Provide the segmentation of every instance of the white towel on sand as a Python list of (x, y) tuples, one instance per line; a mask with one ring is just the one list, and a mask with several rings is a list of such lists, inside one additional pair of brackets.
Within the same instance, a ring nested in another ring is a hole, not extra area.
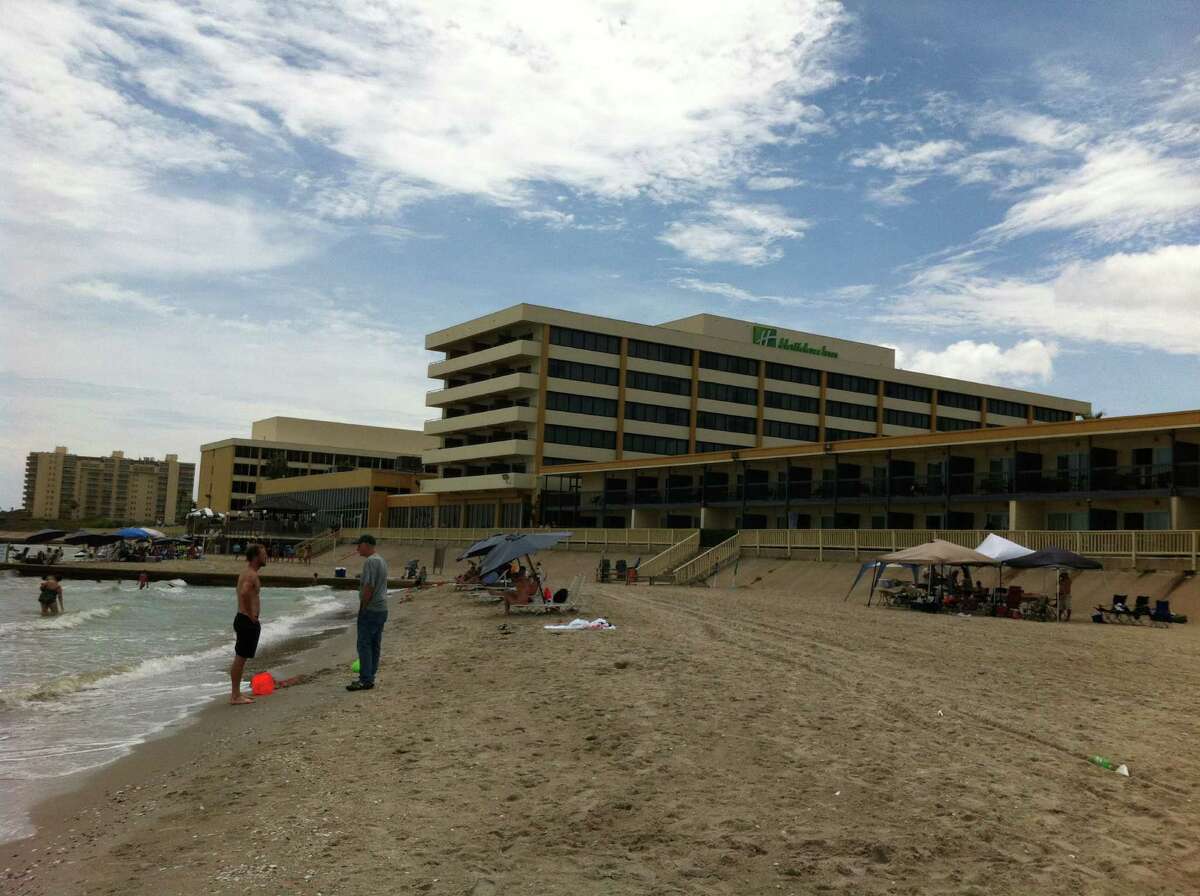
[(566, 624), (545, 625), (544, 629), (554, 632), (593, 630), (612, 630), (617, 628), (601, 617), (591, 621), (581, 618), (577, 618)]

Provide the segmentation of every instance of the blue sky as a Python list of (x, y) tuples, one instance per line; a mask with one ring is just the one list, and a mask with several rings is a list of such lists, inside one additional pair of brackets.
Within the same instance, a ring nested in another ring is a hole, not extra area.
[(249, 420), (280, 413), (418, 428), (425, 417), (425, 331), (524, 300), (651, 322), (705, 311), (898, 347), (900, 366), (1083, 398), (1110, 414), (1200, 407), (1200, 16), (1194, 3), (768, 2), (390, 3), (110, 2), (90, 4), (13, 0), (1, 38), (0, 113), (3, 336), (0, 346), (0, 506), (18, 505), (25, 452), (64, 444), (82, 453), (176, 454), (195, 460), (202, 442), (248, 432)]

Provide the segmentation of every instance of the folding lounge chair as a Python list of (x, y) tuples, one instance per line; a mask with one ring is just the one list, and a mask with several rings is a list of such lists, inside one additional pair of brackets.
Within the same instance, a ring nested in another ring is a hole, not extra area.
[(1143, 616), (1148, 618), (1152, 617), (1153, 612), (1149, 604), (1151, 598), (1146, 595), (1139, 595), (1136, 599), (1135, 607), (1131, 609), (1131, 620), (1138, 624)]
[(607, 582), (610, 574), (611, 567), (610, 560), (606, 558), (601, 559), (597, 574), (597, 581), (603, 582)]
[(1112, 598), (1112, 605), (1108, 608), (1100, 605), (1095, 606), (1096, 611), (1101, 614), (1105, 621), (1124, 622), (1128, 622), (1133, 621), (1133, 612), (1128, 609), (1127, 604), (1127, 595), (1120, 595), (1114, 594)]
[(1157, 626), (1169, 627), (1173, 619), (1169, 600), (1156, 600), (1154, 609), (1151, 614), (1152, 625)]

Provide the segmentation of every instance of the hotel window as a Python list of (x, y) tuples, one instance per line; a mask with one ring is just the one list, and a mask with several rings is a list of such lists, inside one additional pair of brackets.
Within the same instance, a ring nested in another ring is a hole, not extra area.
[[(968, 410), (979, 411), (981, 406), (981, 399), (977, 396), (968, 395), (961, 393), (939, 390), (938, 401), (939, 406), (958, 408)], [(1024, 405), (1019, 405), (1022, 409), (1020, 416), (1024, 416)], [(991, 399), (988, 407), (991, 408)]]
[(861, 405), (837, 401), (826, 401), (826, 416), (831, 416), (864, 421), (874, 421), (876, 417), (876, 408), (872, 406)]
[(546, 406), (548, 410), (616, 418), (617, 412), (617, 400), (585, 395), (581, 395), (553, 392), (546, 392)]
[(713, 452), (742, 450), (747, 446), (732, 445), (712, 442), (698, 441), (695, 449), (697, 453), (709, 453)]
[(552, 377), (614, 386), (618, 385), (619, 377), (619, 369), (577, 362), (570, 362), (557, 359), (549, 359), (548, 375)]
[(549, 340), (551, 344), (590, 351), (616, 354), (620, 353), (620, 339), (615, 336), (552, 326)]
[(699, 385), (698, 394), (700, 398), (751, 405), (757, 405), (757, 391), (753, 389), (718, 383), (706, 382), (702, 381)]
[(1000, 415), (1025, 419), (1027, 415), (1027, 404), (1007, 401), (993, 398), (988, 398), (988, 409), (989, 415)]
[(981, 428), (981, 423), (977, 421), (973, 421), (941, 416), (939, 416), (937, 422), (937, 430), (942, 432), (953, 431), (959, 431), (977, 429)]
[(625, 433), (623, 441), (624, 450), (633, 452), (660, 455), (681, 455), (688, 453), (688, 440), (631, 433)]
[(892, 409), (885, 409), (884, 422), (891, 425), (929, 430), (931, 421), (930, 415)]
[(757, 429), (757, 423), (755, 418), (746, 417), (701, 411), (697, 415), (697, 428), (751, 434), (755, 434)]
[(827, 388), (873, 395), (877, 394), (878, 386), (878, 380), (845, 374), (835, 373), (830, 373), (827, 378)]
[(615, 432), (549, 424), (545, 426), (544, 441), (548, 443), (607, 449), (615, 449)]
[(625, 419), (683, 427), (690, 426), (690, 411), (685, 408), (668, 407), (634, 402), (627, 402), (625, 406)]
[(885, 395), (890, 398), (928, 404), (932, 401), (932, 389), (908, 384), (888, 382), (885, 385)]
[(1034, 411), (1034, 420), (1041, 422), (1069, 422), (1074, 420), (1073, 412), (1057, 409), (1035, 406)]
[(816, 397), (767, 391), (764, 394), (764, 404), (768, 407), (791, 411), (806, 413), (819, 413), (819, 401)]
[(772, 362), (767, 362), (766, 367), (766, 378), (816, 386), (820, 385), (820, 374), (819, 370)]
[(744, 375), (758, 377), (758, 361), (751, 359), (710, 352), (701, 352), (699, 366), (706, 369), (710, 369)]
[(874, 433), (869, 433), (845, 430), (836, 428), (826, 428), (825, 433), (825, 440), (831, 442), (852, 439), (874, 438)]
[(800, 441), (815, 442), (818, 438), (818, 430), (815, 426), (772, 420), (764, 420), (764, 435), (768, 437)]
[(628, 345), (628, 356), (648, 360), (683, 365), (692, 365), (692, 349), (677, 346), (647, 342), (630, 338)]
[(559, 458), (549, 457), (544, 457), (541, 462), (541, 467), (546, 467), (562, 465), (567, 465), (581, 463), (578, 459)]
[(626, 386), (633, 389), (688, 396), (691, 392), (691, 380), (640, 371), (627, 371)]

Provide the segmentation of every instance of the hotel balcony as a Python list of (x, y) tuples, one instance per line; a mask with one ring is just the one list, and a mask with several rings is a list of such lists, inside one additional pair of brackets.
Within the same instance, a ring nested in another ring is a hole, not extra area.
[(540, 346), (536, 341), (525, 339), (517, 339), (506, 343), (435, 362), (430, 363), (428, 367), (428, 376), (432, 379), (443, 379), (452, 375), (487, 366), (499, 364), (510, 365), (519, 360), (540, 357)]
[(421, 484), (421, 493), (450, 493), (474, 491), (499, 491), (512, 489), (531, 490), (535, 487), (536, 476), (528, 473), (499, 473), (481, 475), (423, 480)]
[(424, 432), (428, 435), (440, 435), (478, 429), (483, 429), (520, 424), (535, 424), (537, 419), (537, 409), (530, 406), (514, 406), (434, 420), (427, 420), (424, 425)]
[(538, 387), (538, 377), (531, 373), (511, 373), (459, 386), (428, 392), (426, 398), (426, 406), (437, 407), (462, 402), (481, 397), (526, 390), (534, 393)]
[(529, 439), (505, 439), (505, 440), (453, 447), (428, 450), (422, 454), (423, 465), (430, 466), (449, 463), (458, 463), (486, 459), (513, 457), (531, 457), (534, 451), (534, 442)]

